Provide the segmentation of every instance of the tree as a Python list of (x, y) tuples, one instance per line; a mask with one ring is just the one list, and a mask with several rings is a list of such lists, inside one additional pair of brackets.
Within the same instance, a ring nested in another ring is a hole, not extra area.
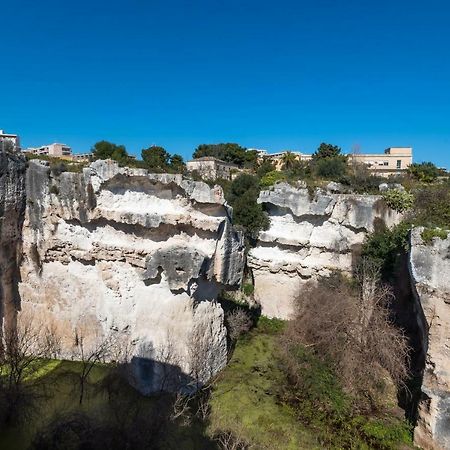
[(441, 171), (431, 162), (425, 162), (421, 163), (415, 163), (410, 165), (408, 169), (409, 174), (418, 180), (422, 182), (430, 183), (436, 180), (441, 173)]
[[(286, 356), (294, 353), (299, 346), (308, 349), (325, 363), (330, 364), (346, 392), (351, 395), (360, 409), (371, 408), (376, 405), (387, 376), (397, 385), (401, 385), (406, 378), (408, 371), (409, 348), (403, 331), (392, 323), (388, 307), (393, 295), (391, 289), (380, 282), (380, 274), (377, 265), (364, 259), (356, 272), (357, 288), (352, 287), (350, 283), (337, 274), (327, 279), (321, 279), (318, 284), (310, 284), (302, 292), (294, 306), (295, 312), (284, 336)], [(286, 360), (286, 364), (292, 371), (291, 376), (295, 379), (299, 366)]]
[(317, 158), (313, 163), (314, 172), (317, 176), (338, 181), (341, 177), (345, 175), (347, 168), (346, 160), (342, 156), (333, 157)]
[(185, 169), (185, 164), (182, 156), (177, 154), (174, 154), (170, 156), (170, 168), (177, 173), (183, 173)]
[(273, 171), (275, 170), (275, 166), (272, 161), (268, 158), (264, 158), (259, 164), (258, 162), (258, 166), (256, 170), (257, 175), (261, 178), (268, 173)]
[(292, 169), (297, 159), (294, 153), (288, 151), (283, 154), (282, 159), (283, 167), (285, 170)]
[(229, 191), (227, 200), (233, 208), (233, 220), (234, 224), (242, 226), (244, 230), (246, 237), (251, 240), (256, 239), (259, 231), (268, 228), (269, 222), (268, 218), (261, 205), (257, 203), (260, 190), (259, 181), (257, 177), (249, 174), (241, 174), (232, 181)]
[(227, 162), (233, 163), (241, 167), (246, 163), (253, 164), (257, 158), (257, 153), (254, 151), (247, 152), (245, 148), (235, 143), (221, 143), (219, 144), (202, 144), (197, 147), (193, 154), (193, 158), (197, 158), (209, 156), (217, 158)]
[(53, 327), (39, 322), (31, 315), (21, 312), (15, 323), (4, 330), (1, 341), (0, 352), (0, 408), (3, 423), (10, 423), (29, 414), (32, 409), (34, 401), (38, 394), (37, 386), (40, 380), (32, 376), (47, 364), (47, 359), (57, 357), (60, 350), (60, 342)]
[(78, 375), (79, 389), (79, 404), (81, 405), (83, 401), (89, 377), (95, 365), (106, 362), (106, 360), (110, 358), (117, 343), (117, 341), (113, 335), (101, 336), (96, 335), (89, 339), (86, 335), (87, 335), (86, 331), (82, 326), (74, 330), (74, 350), (73, 355), (74, 359), (80, 361), (81, 369)]
[(103, 159), (112, 159), (119, 162), (121, 164), (125, 164), (128, 162), (129, 158), (128, 154), (124, 145), (117, 145), (113, 143), (104, 140), (96, 143), (91, 150), (94, 160)]
[(141, 154), (145, 165), (147, 168), (152, 169), (160, 170), (162, 171), (167, 170), (169, 163), (170, 155), (163, 147), (157, 146), (153, 146), (142, 150)]
[(341, 156), (341, 148), (337, 146), (330, 144), (325, 143), (321, 143), (316, 152), (312, 155), (313, 159), (330, 158)]

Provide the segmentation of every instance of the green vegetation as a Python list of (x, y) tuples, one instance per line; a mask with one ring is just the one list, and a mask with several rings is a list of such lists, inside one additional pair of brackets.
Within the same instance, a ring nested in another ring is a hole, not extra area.
[(48, 161), (50, 169), (53, 175), (58, 176), (64, 172), (68, 172), (81, 173), (84, 167), (87, 167), (88, 162), (76, 162), (55, 157), (45, 155), (41, 155), (27, 154), (26, 156), (27, 160), (40, 159), (38, 160)]
[(325, 143), (321, 143), (315, 153), (312, 155), (314, 160), (324, 159), (335, 158), (341, 156), (341, 148), (337, 146), (331, 144)]
[(112, 159), (118, 162), (122, 166), (129, 164), (131, 160), (124, 145), (117, 145), (113, 143), (104, 140), (96, 143), (91, 150), (92, 154), (92, 158), (95, 160), (102, 159)]
[(432, 243), (432, 242), (434, 238), (438, 238), (443, 240), (447, 239), (449, 232), (438, 228), (425, 228), (422, 233), (421, 236), (425, 243)]
[(142, 150), (141, 154), (143, 162), (143, 166), (151, 171), (175, 173), (183, 173), (185, 169), (184, 159), (179, 154), (170, 155), (163, 147), (157, 146), (152, 146)]
[(387, 205), (392, 209), (400, 213), (402, 213), (411, 209), (414, 203), (414, 195), (407, 192), (403, 190), (397, 189), (390, 189), (390, 190), (383, 192), (382, 196)]
[(268, 218), (261, 205), (256, 202), (260, 191), (259, 179), (255, 176), (244, 173), (235, 178), (232, 182), (226, 185), (225, 192), (226, 199), (233, 208), (233, 221), (235, 225), (242, 227), (246, 237), (250, 242), (253, 241), (261, 230), (267, 229), (269, 222)]
[(408, 169), (409, 174), (414, 178), (419, 181), (427, 183), (430, 183), (434, 181), (441, 175), (441, 171), (431, 162), (425, 162), (423, 163), (415, 163), (411, 165)]
[(194, 158), (209, 156), (217, 158), (227, 162), (233, 163), (241, 167), (254, 167), (257, 160), (257, 155), (256, 151), (249, 151), (235, 143), (222, 143), (218, 144), (200, 144), (195, 150), (193, 154)]
[(289, 356), (299, 370), (301, 384), (293, 387), (285, 359), (280, 358), (280, 339), (286, 328), (286, 322), (261, 317), (256, 328), (238, 341), (235, 351), (228, 365), (213, 384), (211, 396), (211, 414), (208, 432), (214, 435), (226, 430), (239, 442), (252, 448), (264, 449), (333, 448), (389, 449), (412, 448), (411, 429), (407, 423), (396, 416), (396, 411), (389, 408), (370, 415), (358, 414), (352, 408), (352, 400), (344, 391), (331, 366), (319, 358), (309, 349), (299, 346)]
[(271, 171), (262, 176), (260, 182), (260, 186), (263, 188), (268, 188), (280, 181), (284, 181), (286, 180), (286, 176), (283, 172), (277, 171)]

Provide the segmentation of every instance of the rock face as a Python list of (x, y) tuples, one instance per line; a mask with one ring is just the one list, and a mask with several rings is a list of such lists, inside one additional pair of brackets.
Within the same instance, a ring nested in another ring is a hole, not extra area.
[(1, 330), (14, 326), (17, 310), (20, 305), (17, 287), (19, 276), (18, 266), (21, 254), (21, 233), (25, 207), (25, 176), (26, 164), (25, 159), (18, 155), (0, 151), (0, 310)]
[(443, 240), (435, 237), (432, 244), (425, 244), (421, 238), (422, 228), (413, 229), (411, 234), (410, 267), (410, 274), (416, 301), (417, 316), (421, 326), (423, 347), (426, 352), (426, 359), (422, 387), (422, 396), (419, 405), (418, 422), (414, 435), (415, 443), (426, 449), (450, 449), (450, 236)]
[(121, 168), (113, 161), (95, 161), (82, 174), (65, 172), (57, 176), (40, 162), (31, 162), (27, 175), (27, 205), (23, 236), (24, 259), (22, 264), (20, 289), (22, 309), (47, 324), (52, 324), (63, 337), (62, 348), (65, 357), (76, 357), (76, 343), (81, 336), (92, 346), (111, 333), (120, 337), (121, 346), (129, 345), (133, 359), (137, 383), (143, 391), (154, 391), (175, 383), (203, 382), (226, 364), (226, 334), (223, 310), (215, 300), (220, 289), (240, 286), (244, 264), (244, 250), (242, 238), (232, 227), (221, 187), (210, 188), (207, 184), (183, 179), (181, 175), (149, 174), (145, 170)]
[(305, 281), (320, 275), (328, 275), (331, 270), (351, 271), (354, 252), (358, 251), (367, 233), (373, 231), (379, 226), (391, 226), (399, 222), (401, 218), (399, 214), (387, 208), (380, 196), (345, 194), (337, 194), (317, 191), (311, 196), (306, 188), (295, 188), (285, 183), (278, 183), (272, 190), (261, 191), (258, 202), (264, 204), (270, 218), (270, 229), (260, 233), (258, 245), (249, 253), (248, 264), (252, 269), (255, 286), (255, 298), (261, 305), (263, 314), (273, 317), (288, 318), (292, 312), (292, 301), (298, 294)]

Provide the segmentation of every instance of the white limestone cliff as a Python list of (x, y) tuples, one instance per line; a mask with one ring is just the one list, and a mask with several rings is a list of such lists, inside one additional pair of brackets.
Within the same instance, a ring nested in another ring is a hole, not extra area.
[(173, 384), (176, 380), (203, 382), (226, 364), (227, 351), (223, 309), (215, 301), (220, 289), (240, 286), (244, 262), (244, 249), (241, 236), (233, 230), (221, 188), (184, 179), (181, 175), (149, 174), (145, 170), (121, 168), (114, 161), (95, 161), (82, 174), (65, 172), (55, 177), (44, 164), (31, 161), (27, 174), (27, 204), (23, 234), (23, 258), (20, 283), (21, 309), (46, 324), (52, 324), (63, 337), (63, 355), (69, 359), (74, 353), (74, 336), (82, 334), (93, 346), (96, 340), (113, 333), (131, 348), (137, 382), (142, 390), (148, 392), (160, 389), (162, 383), (167, 383), (166, 374), (170, 370)]
[(351, 272), (354, 255), (363, 243), (366, 234), (382, 226), (390, 227), (399, 222), (402, 216), (386, 206), (380, 196), (371, 195), (337, 194), (318, 190), (311, 195), (306, 188), (297, 188), (285, 183), (278, 183), (272, 189), (261, 191), (258, 201), (266, 207), (270, 220), (270, 228), (260, 233), (257, 246), (249, 252), (248, 263), (253, 273), (255, 289), (255, 298), (261, 305), (262, 313), (270, 317), (287, 318), (292, 314), (292, 302), (299, 293), (305, 281), (324, 275), (328, 275), (332, 270), (338, 270)]
[(411, 244), (409, 259), (410, 275), (415, 296), (417, 315), (421, 331), (422, 344), (426, 355), (422, 386), (422, 396), (419, 404), (417, 425), (415, 429), (414, 438), (416, 445), (426, 449), (450, 449), (450, 234), (446, 239), (434, 238), (432, 243), (425, 243), (421, 236), (423, 228), (415, 228), (411, 234)]

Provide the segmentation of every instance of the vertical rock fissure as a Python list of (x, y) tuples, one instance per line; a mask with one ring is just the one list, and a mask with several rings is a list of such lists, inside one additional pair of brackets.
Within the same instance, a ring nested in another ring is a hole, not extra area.
[(20, 276), (19, 271), (19, 265), (21, 256), (22, 238), (22, 227), (24, 218), (26, 198), (25, 189), (25, 180), (26, 162), (24, 158), (18, 155), (0, 151), (0, 306), (1, 330), (3, 332), (15, 326), (17, 314), (21, 307), (18, 286)]

